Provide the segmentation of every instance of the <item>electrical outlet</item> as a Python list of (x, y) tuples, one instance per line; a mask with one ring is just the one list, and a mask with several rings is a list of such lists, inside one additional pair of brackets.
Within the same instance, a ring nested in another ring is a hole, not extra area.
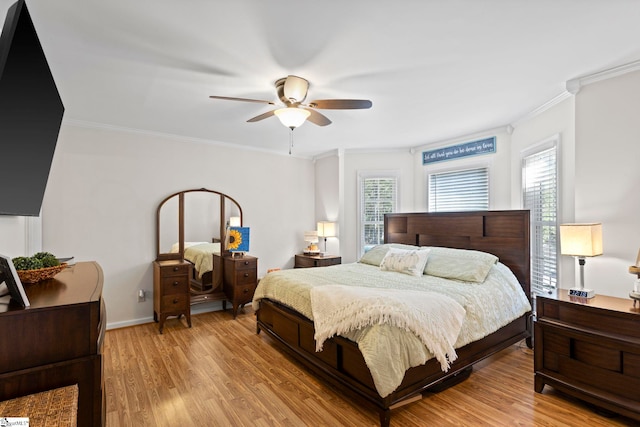
[(138, 302), (144, 302), (146, 299), (146, 291), (142, 289), (141, 288), (138, 292)]

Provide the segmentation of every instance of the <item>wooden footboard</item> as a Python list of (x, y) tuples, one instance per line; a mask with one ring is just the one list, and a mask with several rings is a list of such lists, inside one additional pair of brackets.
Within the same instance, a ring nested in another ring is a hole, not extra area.
[(262, 299), (257, 314), (257, 332), (264, 331), (279, 343), (296, 359), (304, 364), (322, 379), (347, 391), (350, 395), (364, 399), (379, 411), (381, 426), (389, 426), (391, 409), (404, 400), (444, 381), (466, 372), (471, 365), (529, 336), (527, 315), (520, 318), (481, 340), (467, 345), (457, 350), (458, 358), (447, 373), (441, 371), (440, 363), (433, 358), (425, 364), (408, 370), (401, 384), (392, 394), (383, 398), (377, 393), (372, 377), (361, 353), (355, 343), (342, 337), (335, 337), (325, 342), (321, 352), (315, 352), (314, 327), (311, 321), (298, 313), (276, 302)]

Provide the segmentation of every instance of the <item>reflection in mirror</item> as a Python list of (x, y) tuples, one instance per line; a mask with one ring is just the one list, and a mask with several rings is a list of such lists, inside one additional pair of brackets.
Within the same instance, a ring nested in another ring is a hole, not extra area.
[(206, 242), (211, 243), (215, 238), (217, 242), (222, 236), (219, 235), (220, 225), (220, 203), (221, 199), (220, 194), (204, 192), (190, 192), (185, 194), (184, 205), (185, 225), (185, 242)]

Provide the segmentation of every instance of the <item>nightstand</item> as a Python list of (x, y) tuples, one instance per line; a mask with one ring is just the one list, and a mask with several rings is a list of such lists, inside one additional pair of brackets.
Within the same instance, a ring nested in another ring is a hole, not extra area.
[(341, 256), (327, 255), (323, 256), (319, 255), (296, 254), (294, 268), (322, 267), (341, 264)]
[(190, 292), (189, 281), (191, 264), (185, 261), (172, 260), (168, 261), (154, 261), (153, 266), (153, 273), (154, 293), (153, 297), (154, 309), (154, 320), (159, 323), (159, 332), (162, 333), (165, 320), (169, 316), (180, 316), (184, 314), (189, 327), (191, 327), (190, 306)]
[[(257, 258), (249, 255), (237, 256), (226, 255), (222, 257), (223, 259), (223, 288), (227, 299), (232, 303), (233, 309), (233, 316), (235, 320), (239, 308), (252, 301), (255, 290), (257, 286)], [(223, 301), (223, 309), (226, 309), (226, 301)]]
[(640, 421), (640, 401), (637, 394), (640, 389), (640, 310), (634, 309), (632, 300), (599, 295), (591, 299), (570, 297), (565, 290), (558, 290), (558, 296), (538, 295), (536, 299), (537, 317), (534, 326), (535, 345), (534, 352), (535, 392), (541, 392), (546, 384), (575, 397), (600, 407)]

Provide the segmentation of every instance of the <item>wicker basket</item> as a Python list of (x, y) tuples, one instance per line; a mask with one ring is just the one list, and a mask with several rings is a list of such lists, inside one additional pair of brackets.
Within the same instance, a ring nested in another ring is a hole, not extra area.
[(35, 283), (52, 278), (61, 271), (67, 267), (67, 263), (63, 263), (58, 266), (49, 267), (45, 268), (30, 270), (17, 270), (17, 272), (21, 282), (24, 284)]

